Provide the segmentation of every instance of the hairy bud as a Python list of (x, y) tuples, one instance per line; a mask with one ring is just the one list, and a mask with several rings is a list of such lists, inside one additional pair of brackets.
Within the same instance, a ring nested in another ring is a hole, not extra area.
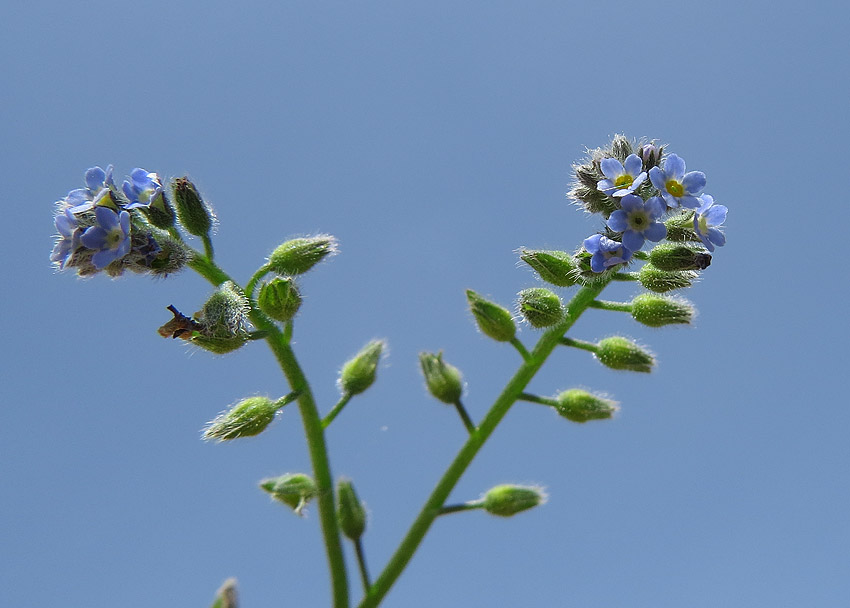
[(375, 382), (377, 365), (385, 344), (384, 340), (372, 340), (358, 353), (343, 365), (338, 382), (340, 389), (344, 394), (357, 395), (368, 389)]
[(686, 242), (699, 242), (700, 240), (694, 229), (693, 220), (694, 214), (694, 210), (685, 210), (680, 213), (671, 217), (664, 222), (667, 229), (666, 239), (669, 241)]
[(640, 347), (635, 343), (623, 337), (616, 336), (603, 339), (597, 345), (596, 358), (604, 365), (612, 369), (633, 371), (649, 373), (655, 364), (655, 359), (650, 353)]
[(490, 514), (503, 517), (509, 517), (542, 504), (546, 499), (546, 495), (540, 487), (505, 484), (491, 488), (484, 496), (482, 500), (483, 508)]
[(552, 326), (562, 319), (564, 312), (561, 300), (554, 292), (544, 288), (530, 288), (518, 292), (518, 311), (532, 327), (541, 328)]
[(284, 278), (278, 277), (267, 283), (262, 284), (260, 288), (257, 302), (260, 309), (271, 318), (278, 321), (286, 322), (294, 318), (302, 303), (302, 299), (294, 280), (288, 277)]
[(174, 199), (180, 224), (191, 234), (198, 236), (206, 236), (210, 232), (215, 217), (210, 207), (205, 203), (192, 182), (186, 177), (173, 179), (172, 186)]
[(345, 536), (352, 540), (358, 540), (362, 535), (365, 530), (366, 524), (366, 511), (365, 506), (359, 499), (350, 480), (342, 479), (337, 483), (337, 517), (341, 530)]
[(514, 338), (516, 331), (516, 326), (510, 312), (506, 309), (482, 297), (472, 290), (467, 290), (466, 293), (470, 309), (481, 332), (495, 340), (505, 342)]
[(463, 390), (461, 373), (458, 369), (442, 360), (442, 353), (435, 354), (424, 352), (419, 355), (421, 367), (428, 391), (437, 399), (448, 404), (454, 404), (459, 401)]
[(667, 271), (661, 270), (650, 263), (645, 263), (638, 273), (638, 279), (642, 286), (651, 291), (658, 293), (665, 293), (672, 290), (690, 287), (695, 279), (699, 276), (695, 271)]
[(298, 238), (288, 241), (277, 247), (269, 258), (268, 266), (274, 272), (282, 276), (303, 274), (309, 270), (327, 256), (336, 252), (337, 244), (335, 238), (329, 235), (318, 235), (313, 237)]
[(654, 247), (649, 254), (649, 261), (657, 268), (668, 271), (703, 270), (710, 265), (712, 256), (703, 248), (674, 243), (663, 243)]
[(213, 439), (221, 441), (226, 441), (242, 437), (255, 436), (261, 433), (274, 419), (276, 413), (280, 406), (266, 397), (257, 396), (244, 399), (209, 423), (203, 434), (203, 438), (208, 440)]
[(633, 299), (631, 314), (636, 321), (651, 327), (659, 327), (672, 324), (689, 324), (693, 319), (695, 312), (694, 307), (686, 301), (649, 294), (641, 294)]
[(231, 281), (222, 284), (219, 288), (208, 300), (202, 309), (195, 317), (200, 327), (199, 334), (193, 338), (192, 342), (205, 349), (219, 354), (230, 352), (239, 348), (247, 341), (248, 335), (246, 327), (249, 304), (244, 295)]
[(315, 483), (309, 475), (298, 473), (290, 473), (278, 477), (261, 480), (260, 487), (267, 492), (276, 500), (292, 508), (300, 516), (306, 504), (317, 494), (317, 488)]
[(569, 389), (559, 394), (556, 399), (557, 403), (556, 409), (561, 416), (574, 422), (582, 423), (592, 420), (610, 419), (617, 408), (615, 402), (580, 389)]
[(576, 272), (576, 265), (571, 254), (561, 251), (526, 250), (522, 249), (520, 258), (537, 272), (541, 279), (551, 284), (561, 287), (568, 287), (576, 284), (575, 276)]

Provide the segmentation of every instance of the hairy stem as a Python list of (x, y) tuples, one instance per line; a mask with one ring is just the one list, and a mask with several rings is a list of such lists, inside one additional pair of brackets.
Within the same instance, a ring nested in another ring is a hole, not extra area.
[(530, 354), (507, 384), (475, 431), (470, 436), (437, 484), (397, 549), (360, 604), (359, 608), (373, 608), (379, 604), (399, 577), (421, 543), (434, 520), (441, 514), (447, 498), (476, 455), (551, 353), (559, 344), (563, 336), (602, 291), (611, 279), (606, 278), (592, 285), (581, 288), (567, 305), (567, 311), (562, 321), (543, 334)]

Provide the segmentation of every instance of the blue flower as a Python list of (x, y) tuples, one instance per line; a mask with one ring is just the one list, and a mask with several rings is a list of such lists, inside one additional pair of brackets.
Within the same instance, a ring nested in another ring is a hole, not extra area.
[(724, 246), (726, 241), (725, 235), (717, 228), (724, 223), (727, 215), (728, 210), (726, 206), (714, 204), (714, 200), (712, 196), (705, 194), (700, 197), (701, 205), (696, 211), (694, 217), (694, 229), (697, 235), (707, 249), (711, 252), (715, 251), (715, 246)]
[(122, 210), (119, 214), (107, 207), (97, 206), (94, 210), (99, 226), (90, 226), (80, 237), (80, 241), (84, 247), (97, 251), (92, 255), (92, 263), (97, 270), (102, 269), (114, 261), (123, 257), (129, 252), (131, 244), (130, 237), (130, 216), (129, 212)]
[(95, 200), (103, 196), (104, 189), (109, 190), (115, 189), (115, 185), (113, 179), (113, 166), (109, 165), (105, 170), (98, 166), (88, 169), (85, 174), (85, 178), (86, 188), (71, 190), (62, 202), (71, 208), (72, 212), (77, 213), (91, 209), (95, 204)]
[(660, 197), (651, 197), (645, 204), (641, 197), (631, 194), (627, 194), (621, 198), (621, 209), (614, 211), (609, 218), (607, 224), (610, 229), (623, 233), (622, 242), (625, 247), (632, 251), (639, 251), (646, 240), (657, 242), (666, 237), (666, 226), (662, 223), (657, 221), (666, 211), (666, 205)]
[(81, 229), (78, 227), (76, 219), (70, 208), (66, 207), (58, 213), (55, 219), (55, 226), (61, 238), (57, 241), (50, 257), (51, 261), (57, 264), (60, 269), (64, 268), (70, 255), (80, 246), (80, 239)]
[(679, 206), (696, 209), (701, 203), (697, 197), (702, 191), (706, 184), (706, 177), (704, 173), (696, 171), (686, 172), (685, 160), (672, 153), (665, 161), (663, 169), (658, 167), (653, 167), (649, 172), (650, 181), (659, 191), (668, 207), (674, 208)]
[(141, 168), (135, 168), (130, 175), (130, 180), (125, 180), (122, 188), (125, 195), (130, 202), (123, 207), (126, 209), (131, 209), (141, 207), (148, 207), (162, 192), (163, 187), (160, 179), (157, 174)]
[(600, 273), (613, 266), (624, 263), (630, 260), (633, 253), (621, 243), (612, 240), (600, 234), (596, 234), (584, 240), (583, 245), (586, 251), (592, 254), (591, 261), (591, 269), (596, 273)]
[(630, 154), (623, 164), (615, 158), (605, 158), (600, 163), (600, 168), (607, 179), (600, 180), (597, 184), (597, 189), (615, 197), (621, 197), (630, 194), (647, 179), (647, 173), (641, 171), (644, 162), (635, 154)]

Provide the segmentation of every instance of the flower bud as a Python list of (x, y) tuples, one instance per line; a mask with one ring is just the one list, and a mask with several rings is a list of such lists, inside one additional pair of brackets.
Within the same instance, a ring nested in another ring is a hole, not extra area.
[(458, 402), (462, 394), (462, 375), (458, 369), (442, 360), (442, 353), (435, 354), (423, 352), (419, 354), (420, 363), (428, 391), (437, 399), (448, 404), (454, 404)]
[(244, 295), (231, 281), (222, 284), (219, 288), (208, 300), (200, 312), (196, 314), (196, 319), (200, 326), (200, 335), (195, 336), (191, 342), (205, 349), (220, 354), (226, 353), (240, 348), (247, 341), (248, 333), (245, 328), (249, 304)]
[(350, 480), (343, 479), (338, 482), (337, 489), (337, 517), (341, 530), (345, 536), (352, 540), (358, 540), (362, 535), (365, 530), (366, 524), (366, 512), (365, 505), (359, 499)]
[(537, 272), (541, 279), (551, 284), (561, 287), (568, 287), (576, 284), (575, 276), (576, 272), (576, 265), (571, 255), (562, 251), (523, 250), (520, 255), (521, 259)]
[(206, 236), (212, 227), (214, 215), (210, 207), (205, 203), (194, 185), (187, 177), (173, 179), (172, 186), (174, 199), (180, 224), (191, 234), (199, 236)]
[(209, 423), (203, 434), (203, 438), (208, 440), (213, 439), (224, 441), (235, 439), (240, 437), (255, 436), (262, 432), (274, 419), (276, 413), (280, 406), (266, 397), (258, 396), (244, 399)]
[(661, 270), (649, 263), (645, 263), (638, 273), (638, 279), (642, 286), (651, 291), (658, 293), (665, 293), (672, 290), (690, 287), (692, 283), (699, 275), (693, 271), (667, 271)]
[(274, 478), (263, 479), (259, 486), (275, 499), (291, 507), (299, 516), (308, 502), (318, 493), (315, 483), (311, 477), (305, 474), (291, 473)]
[(260, 309), (267, 315), (277, 321), (286, 322), (294, 318), (302, 303), (302, 298), (294, 281), (290, 277), (276, 278), (269, 282), (261, 285), (257, 302)]
[(622, 163), (629, 155), (633, 153), (633, 148), (631, 140), (622, 134), (617, 134), (612, 141), (611, 148), (612, 156)]
[(217, 592), (215, 600), (211, 607), (212, 608), (238, 608), (237, 583), (236, 578), (230, 578), (224, 582)]
[(699, 270), (703, 270), (710, 265), (712, 256), (702, 248), (674, 243), (663, 243), (654, 247), (649, 254), (649, 261), (657, 268), (668, 271)]
[(543, 288), (528, 288), (518, 293), (518, 311), (532, 327), (541, 328), (552, 326), (563, 318), (564, 311), (560, 298), (550, 290)]
[(659, 327), (672, 324), (688, 324), (692, 321), (695, 311), (692, 305), (685, 301), (649, 294), (641, 294), (633, 299), (631, 314), (636, 321), (651, 327)]
[(542, 489), (537, 487), (506, 484), (492, 487), (484, 496), (482, 500), (483, 507), (488, 513), (503, 517), (509, 517), (542, 504), (546, 500), (546, 496)]
[(373, 340), (351, 359), (343, 365), (338, 382), (340, 389), (344, 394), (355, 395), (362, 393), (372, 385), (376, 377), (376, 370), (385, 342), (381, 340)]
[(667, 229), (666, 239), (669, 241), (686, 242), (686, 241), (699, 242), (700, 240), (694, 229), (693, 220), (694, 210), (685, 210), (678, 214), (671, 217), (664, 222)]
[(516, 331), (516, 326), (510, 312), (506, 309), (482, 297), (472, 290), (467, 290), (466, 293), (470, 309), (481, 332), (495, 340), (505, 342), (514, 338)]
[(615, 402), (580, 389), (569, 389), (559, 394), (556, 399), (557, 403), (556, 409), (560, 415), (574, 422), (582, 423), (592, 420), (610, 419), (617, 408)]
[(269, 258), (268, 267), (276, 273), (284, 276), (301, 274), (306, 272), (327, 256), (336, 252), (337, 246), (336, 239), (329, 235), (318, 235), (313, 237), (298, 238), (288, 241), (277, 247)]
[(603, 339), (597, 345), (596, 358), (604, 365), (612, 369), (642, 372), (650, 372), (655, 363), (654, 357), (635, 343), (623, 337), (616, 336)]
[(165, 195), (164, 191), (160, 191), (150, 202), (148, 206), (140, 208), (151, 224), (157, 228), (164, 230), (171, 228), (175, 222), (175, 212), (171, 204)]
[(643, 163), (642, 170), (647, 172), (654, 167), (658, 166), (663, 152), (663, 148), (650, 143), (651, 144), (645, 144), (640, 147), (637, 155), (642, 159)]

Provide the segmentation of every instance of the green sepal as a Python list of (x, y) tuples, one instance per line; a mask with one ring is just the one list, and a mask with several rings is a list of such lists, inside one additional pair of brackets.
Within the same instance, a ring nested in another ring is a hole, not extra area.
[(610, 419), (617, 409), (616, 402), (591, 393), (581, 389), (569, 389), (559, 394), (556, 398), (556, 409), (561, 416), (574, 422), (583, 423), (592, 420)]
[(313, 479), (308, 475), (301, 473), (289, 473), (278, 477), (265, 479), (260, 482), (260, 487), (267, 492), (276, 500), (292, 508), (295, 513), (300, 516), (306, 504), (317, 495), (317, 488)]
[(527, 250), (523, 249), (520, 256), (521, 260), (535, 270), (542, 280), (559, 287), (568, 287), (576, 284), (576, 275), (577, 267), (572, 255), (562, 251)]
[(657, 293), (665, 293), (674, 290), (690, 287), (699, 276), (697, 272), (689, 270), (679, 271), (672, 271), (662, 270), (648, 262), (641, 267), (637, 275), (638, 280), (644, 288)]
[(424, 352), (419, 355), (421, 367), (428, 391), (437, 399), (447, 404), (456, 404), (460, 399), (463, 389), (461, 373), (457, 368), (443, 361), (441, 353), (435, 354)]
[(338, 382), (342, 394), (355, 395), (360, 394), (369, 388), (375, 382), (377, 365), (385, 345), (384, 340), (372, 340), (351, 359), (344, 364), (341, 370)]
[(335, 253), (337, 249), (337, 243), (335, 238), (329, 235), (316, 235), (318, 236), (293, 239), (278, 246), (270, 256), (268, 266), (271, 271), (283, 276), (304, 274), (327, 256)]
[(144, 214), (151, 225), (163, 230), (167, 230), (173, 226), (176, 218), (174, 208), (166, 196), (164, 191), (162, 191), (153, 199), (148, 206), (139, 208)]
[(360, 501), (350, 480), (342, 479), (337, 483), (337, 517), (341, 530), (345, 536), (354, 541), (358, 540), (365, 531), (367, 519), (367, 515), (364, 503)]
[(636, 321), (651, 327), (660, 327), (672, 324), (690, 324), (695, 314), (695, 308), (689, 303), (683, 300), (649, 294), (641, 294), (633, 299), (631, 314)]
[(661, 243), (653, 248), (649, 254), (649, 260), (652, 265), (661, 270), (670, 271), (703, 270), (711, 264), (712, 256), (704, 248), (677, 243)]
[(278, 277), (267, 283), (263, 283), (260, 288), (257, 303), (261, 310), (271, 318), (281, 322), (286, 322), (292, 319), (297, 313), (302, 303), (302, 298), (296, 284), (292, 278), (288, 277), (282, 278)]
[(492, 488), (482, 497), (482, 506), (490, 514), (502, 517), (509, 517), (542, 504), (546, 499), (546, 493), (539, 487), (504, 484)]
[(189, 233), (198, 236), (205, 236), (209, 234), (214, 222), (214, 215), (210, 207), (203, 200), (194, 184), (186, 177), (173, 179), (172, 189), (179, 222)]
[(502, 342), (510, 341), (516, 336), (516, 326), (510, 311), (484, 298), (472, 290), (467, 289), (466, 294), (471, 312), (480, 331), (492, 339)]
[(529, 324), (536, 328), (542, 328), (549, 327), (557, 323), (563, 318), (564, 310), (561, 300), (556, 294), (545, 288), (530, 288), (518, 292), (518, 311)]
[(650, 372), (655, 364), (655, 359), (651, 354), (632, 341), (620, 336), (614, 336), (602, 340), (598, 343), (595, 355), (600, 362), (611, 369), (633, 371), (646, 373)]

